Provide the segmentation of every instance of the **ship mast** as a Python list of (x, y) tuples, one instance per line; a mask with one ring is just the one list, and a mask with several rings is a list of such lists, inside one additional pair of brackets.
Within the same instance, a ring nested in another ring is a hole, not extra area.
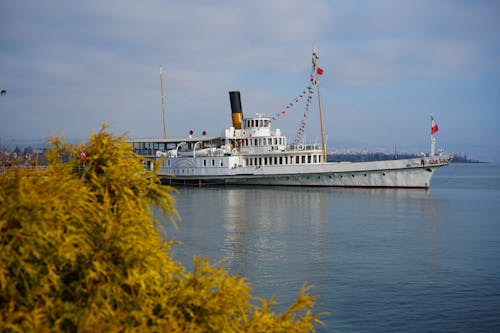
[(312, 61), (314, 69), (316, 85), (317, 87), (317, 92), (319, 109), (320, 121), (321, 128), (322, 144), (323, 158), (323, 162), (327, 163), (327, 158), (326, 145), (324, 132), (324, 128), (322, 112), (322, 107), (320, 95), (319, 71), (323, 71), (317, 66), (317, 61), (318, 57), (317, 54), (316, 49), (317, 48), (313, 47), (313, 52)]
[(163, 69), (161, 65), (160, 66), (160, 80), (161, 98), (162, 115), (163, 125), (163, 138), (165, 139), (167, 138), (166, 134), (166, 130), (165, 111), (164, 107), (165, 101), (164, 102), (163, 84)]

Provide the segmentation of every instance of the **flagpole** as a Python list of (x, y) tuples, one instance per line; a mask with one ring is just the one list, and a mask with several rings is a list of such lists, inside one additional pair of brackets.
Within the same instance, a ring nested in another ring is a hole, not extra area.
[(430, 139), (431, 143), (430, 148), (430, 152), (429, 156), (431, 157), (434, 156), (435, 144), (435, 140), (434, 136), (432, 132), (433, 132), (432, 128), (433, 124), (433, 116), (431, 113), (431, 132)]
[(321, 130), (322, 140), (323, 162), (327, 162), (326, 144), (325, 141), (324, 128), (322, 112), (322, 107), (320, 95), (320, 88), (319, 77), (317, 69), (316, 56), (316, 52), (314, 48), (313, 51), (313, 55), (312, 60), (314, 68), (316, 84), (317, 88), (318, 96), (318, 100), (320, 119)]
[(167, 138), (166, 134), (166, 130), (165, 111), (164, 106), (165, 102), (164, 101), (163, 82), (163, 69), (161, 65), (160, 66), (160, 79), (161, 97), (162, 116), (163, 124), (163, 138), (165, 139)]

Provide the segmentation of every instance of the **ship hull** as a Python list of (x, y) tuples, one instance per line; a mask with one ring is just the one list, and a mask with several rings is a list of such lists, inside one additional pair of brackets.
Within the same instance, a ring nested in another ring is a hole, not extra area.
[(298, 166), (285, 166), (247, 167), (235, 168), (225, 171), (214, 169), (209, 172), (202, 174), (198, 170), (194, 169), (183, 174), (173, 176), (172, 173), (160, 175), (165, 183), (175, 185), (197, 186), (212, 185), (244, 185), (267, 186), (292, 186), (325, 187), (379, 188), (418, 188), (425, 189), (429, 188), (432, 176), (437, 168), (447, 164), (451, 161), (451, 157), (432, 158), (350, 163), (326, 163)]

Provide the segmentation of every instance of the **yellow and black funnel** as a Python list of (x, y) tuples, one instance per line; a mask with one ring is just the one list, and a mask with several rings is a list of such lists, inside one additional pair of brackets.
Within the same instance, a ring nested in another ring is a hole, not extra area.
[(229, 94), (231, 107), (232, 115), (232, 119), (233, 127), (236, 129), (241, 129), (241, 125), (243, 117), (240, 93), (239, 91), (230, 91)]

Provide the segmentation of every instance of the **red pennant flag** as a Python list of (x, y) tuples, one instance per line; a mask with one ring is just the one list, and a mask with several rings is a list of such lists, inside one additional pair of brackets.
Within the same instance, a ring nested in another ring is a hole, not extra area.
[(321, 67), (316, 66), (316, 73), (319, 75), (323, 75), (323, 71), (324, 73), (323, 69), (319, 68)]

